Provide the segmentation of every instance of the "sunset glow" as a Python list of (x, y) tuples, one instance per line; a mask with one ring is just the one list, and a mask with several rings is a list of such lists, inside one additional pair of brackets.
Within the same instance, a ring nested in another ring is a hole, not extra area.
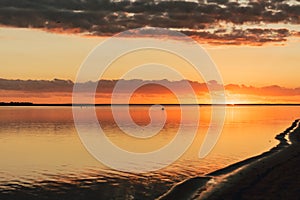
[[(169, 30), (178, 31), (191, 37), (203, 47), (216, 65), (222, 77), (227, 94), (226, 98), (229, 103), (299, 103), (299, 88), (300, 58), (299, 17), (292, 8), (297, 7), (298, 3), (288, 1), (269, 5), (268, 9), (261, 6), (261, 2), (243, 1), (220, 1), (219, 4), (203, 1), (193, 1), (183, 3), (187, 10), (191, 10), (191, 16), (183, 12), (179, 14), (172, 10), (177, 3), (159, 1), (150, 3), (154, 13), (160, 12), (157, 8), (170, 3), (171, 11), (166, 11), (165, 16), (160, 19), (166, 24), (168, 20), (177, 19), (178, 27), (169, 27)], [(79, 69), (91, 51), (99, 44), (115, 34), (119, 33), (114, 26), (109, 28), (110, 21), (114, 18), (120, 20), (115, 25), (123, 25), (123, 20), (128, 20), (136, 24), (144, 24), (143, 19), (133, 12), (123, 12), (122, 5), (134, 9), (139, 5), (132, 2), (108, 1), (100, 5), (119, 5), (120, 12), (108, 13), (105, 24), (98, 25), (88, 29), (82, 21), (78, 21), (77, 25), (70, 23), (69, 18), (54, 21), (41, 14), (34, 9), (32, 11), (41, 21), (33, 19), (31, 24), (26, 28), (20, 28), (18, 24), (26, 24), (27, 22), (20, 18), (3, 22), (0, 29), (1, 78), (7, 80), (41, 80), (50, 81), (56, 79), (75, 81)], [(113, 80), (121, 80), (128, 70), (141, 65), (152, 63), (157, 63), (173, 68), (184, 76), (177, 77), (158, 67), (150, 67), (148, 71), (134, 73), (125, 79), (130, 79), (179, 81), (185, 79), (202, 83), (203, 79), (190, 63), (179, 57), (168, 52), (149, 50), (139, 50), (120, 57), (112, 62), (110, 67), (100, 79)], [(71, 88), (66, 91), (38, 91), (43, 93), (36, 94), (34, 90), (21, 86), (17, 89), (13, 87), (8, 88), (0, 83), (0, 101), (6, 102), (15, 101), (28, 101), (38, 103), (71, 103)], [(166, 93), (162, 98), (160, 89), (133, 96), (131, 102), (142, 103), (173, 103), (178, 101)], [(226, 11), (230, 11), (233, 16), (240, 16), (239, 10), (235, 10), (236, 5), (240, 9), (249, 9), (249, 15), (245, 15), (243, 19), (225, 16)], [(218, 16), (221, 20), (209, 23), (215, 16), (206, 11), (210, 8), (219, 9)], [(76, 17), (81, 14), (94, 15), (81, 9), (66, 10)], [(108, 94), (99, 97), (99, 93), (95, 102), (107, 103), (111, 101)], [(210, 103), (209, 95), (197, 94), (200, 103)], [(199, 9), (206, 14), (202, 16), (203, 22), (194, 20), (199, 18), (194, 8)], [(290, 17), (285, 20), (277, 16), (276, 8)], [(259, 19), (252, 12), (257, 12), (256, 8), (266, 13)], [(139, 43), (139, 38), (128, 38), (122, 39)], [(185, 16), (192, 24), (186, 23), (179, 15)], [(156, 23), (155, 19), (149, 18), (150, 25)], [(23, 5), (16, 3), (17, 8), (23, 9)], [(176, 39), (161, 35), (162, 39)], [(184, 50), (186, 43), (179, 46)], [(104, 11), (99, 6), (100, 14)], [(54, 11), (60, 7), (53, 6)], [(44, 2), (46, 6), (52, 2)], [(87, 7), (93, 6), (87, 2)], [(86, 18), (88, 24), (91, 18)], [(11, 13), (8, 8), (5, 12)], [(74, 7), (79, 6), (74, 2)], [(188, 97), (184, 101), (189, 102)], [(260, 19), (261, 23), (256, 23)], [(107, 28), (101, 28), (102, 25)], [(42, 25), (40, 23), (45, 20)]]
[[(230, 103), (299, 103), (300, 95), (298, 87), (299, 56), (300, 48), (297, 44), (298, 39), (294, 39), (283, 46), (276, 46), (270, 45), (262, 47), (246, 47), (225, 46), (219, 47), (204, 45), (211, 57), (218, 67), (228, 91), (227, 100)], [(95, 37), (87, 38), (74, 35), (47, 33), (36, 30), (7, 28), (1, 28), (1, 52), (2, 58), (0, 64), (2, 67), (2, 78), (13, 79), (50, 80), (57, 77), (75, 81), (76, 73), (85, 57), (92, 49), (96, 45), (106, 38)], [(175, 57), (161, 52), (138, 52), (117, 60), (112, 66), (111, 70), (105, 74), (105, 78), (117, 79), (122, 74), (120, 70), (115, 70), (122, 66), (122, 70), (128, 70), (128, 67), (134, 67), (154, 60), (151, 58), (156, 58), (156, 62), (163, 61), (166, 65), (173, 66), (182, 72), (187, 79), (202, 82), (201, 75), (194, 76), (198, 73), (193, 72), (193, 67), (189, 66)], [(71, 103), (71, 94), (52, 91), (37, 95), (33, 92), (29, 91), (15, 90), (9, 90), (1, 88), (0, 94), (2, 102), (19, 101), (28, 101), (36, 103)], [(144, 94), (140, 96), (136, 96), (132, 102), (139, 103), (174, 103), (178, 101), (173, 98), (159, 95), (159, 90), (156, 90), (155, 94)], [(145, 78), (152, 79), (157, 78), (158, 72), (153, 71), (153, 76), (151, 73), (145, 73)], [(270, 87), (268, 91), (249, 91), (253, 87)], [(96, 102), (103, 103), (110, 103), (109, 95), (108, 97), (97, 98)], [(207, 96), (199, 95), (199, 103), (209, 103)], [(181, 80), (175, 77), (160, 76), (159, 77), (171, 80)], [(231, 88), (230, 84), (245, 84), (246, 86)], [(145, 59), (139, 61), (138, 58), (144, 58), (149, 55), (150, 60)], [(284, 88), (273, 87), (274, 84)], [(17, 55), (18, 59), (14, 59)]]
[(300, 115), (300, 0), (0, 0), (0, 200), (61, 200), (136, 199), (151, 200), (176, 199), (180, 200), (197, 199), (294, 199), (300, 196)]

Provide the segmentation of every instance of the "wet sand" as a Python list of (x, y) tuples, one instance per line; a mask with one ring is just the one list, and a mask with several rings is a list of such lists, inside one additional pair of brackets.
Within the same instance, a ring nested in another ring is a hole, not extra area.
[(283, 132), (274, 137), (280, 142), (277, 146), (260, 155), (252, 157), (201, 177), (196, 177), (185, 181), (176, 185), (167, 193), (158, 199), (211, 199), (215, 200), (224, 199), (299, 199), (300, 193), (300, 121), (296, 120), (292, 125)]

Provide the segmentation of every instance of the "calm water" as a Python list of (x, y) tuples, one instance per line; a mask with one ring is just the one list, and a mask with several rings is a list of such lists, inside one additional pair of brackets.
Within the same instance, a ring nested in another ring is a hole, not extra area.
[[(148, 173), (138, 174), (115, 171), (101, 164), (88, 153), (81, 142), (75, 128), (72, 116), (72, 108), (68, 107), (0, 107), (0, 199), (83, 199), (94, 198), (101, 199), (153, 199), (164, 193), (174, 184), (190, 177), (208, 173), (267, 150), (276, 144), (275, 135), (283, 131), (296, 119), (300, 117), (300, 107), (279, 106), (275, 107), (251, 106), (236, 106), (226, 108), (226, 119), (223, 131), (217, 144), (209, 155), (203, 159), (198, 159), (198, 152), (209, 125), (211, 112), (210, 107), (201, 107), (195, 106), (195, 109), (200, 109), (201, 118), (196, 138), (191, 146), (179, 160), (164, 169)], [(140, 152), (152, 151), (165, 145), (175, 136), (180, 123), (180, 108), (176, 106), (166, 106), (165, 111), (168, 117), (165, 126), (158, 135), (148, 140), (138, 140), (125, 135), (118, 127), (113, 119), (110, 107), (97, 107), (97, 115), (101, 125), (109, 139), (118, 146), (129, 151)], [(143, 126), (149, 124), (148, 106), (136, 106), (131, 108), (131, 115), (136, 123)], [(123, 111), (120, 106), (120, 115)]]

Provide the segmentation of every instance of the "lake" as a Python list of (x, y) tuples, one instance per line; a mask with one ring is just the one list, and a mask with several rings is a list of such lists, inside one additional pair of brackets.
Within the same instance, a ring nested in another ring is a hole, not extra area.
[[(104, 165), (94, 158), (86, 149), (80, 139), (74, 124), (72, 111), (72, 107), (48, 107), (0, 107), (0, 199), (119, 199), (153, 199), (163, 194), (174, 184), (194, 176), (203, 175), (244, 159), (251, 156), (259, 154), (269, 149), (279, 143), (273, 138), (290, 126), (293, 121), (299, 117), (300, 107), (294, 106), (232, 106), (226, 107), (226, 116), (223, 130), (217, 143), (209, 154), (204, 158), (199, 158), (198, 153), (211, 121), (211, 106), (191, 106), (191, 115), (198, 110), (200, 114), (200, 120), (197, 126), (196, 136), (192, 144), (178, 160), (166, 167), (155, 171), (144, 173), (121, 172)], [(164, 110), (156, 111), (167, 113), (166, 122), (158, 134), (148, 139), (137, 139), (123, 133), (114, 120), (110, 106), (95, 107), (99, 122), (106, 135), (114, 144), (127, 151), (141, 153), (153, 151), (164, 146), (174, 138), (181, 123), (181, 115), (180, 106), (164, 106)], [(145, 126), (150, 122), (149, 113), (149, 106), (130, 106), (130, 115), (138, 125)], [(124, 107), (120, 106), (116, 109), (119, 116), (125, 112)], [(77, 109), (91, 109), (89, 108), (81, 108)], [(87, 127), (86, 132), (90, 132)]]

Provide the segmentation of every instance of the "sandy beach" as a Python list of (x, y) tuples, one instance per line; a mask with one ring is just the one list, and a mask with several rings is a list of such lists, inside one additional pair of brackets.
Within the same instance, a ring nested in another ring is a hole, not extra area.
[(300, 121), (296, 119), (290, 127), (275, 137), (280, 142), (277, 146), (261, 154), (231, 165), (227, 167), (208, 174), (202, 177), (196, 177), (185, 181), (176, 185), (167, 193), (158, 199), (299, 199), (300, 189), (300, 170), (299, 166), (300, 162)]

